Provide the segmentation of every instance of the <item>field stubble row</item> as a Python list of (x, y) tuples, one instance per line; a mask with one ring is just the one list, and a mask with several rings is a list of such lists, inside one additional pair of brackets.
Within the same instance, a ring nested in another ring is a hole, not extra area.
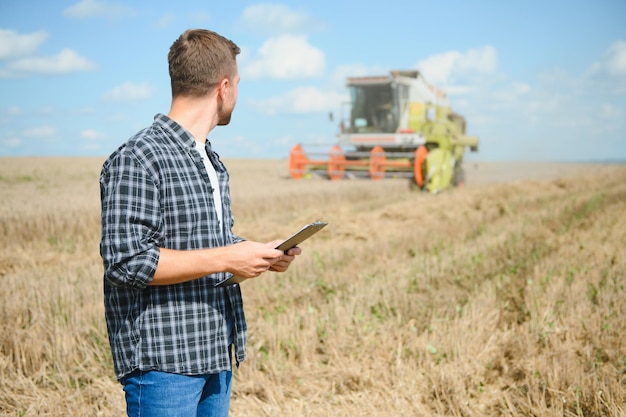
[[(471, 181), (492, 166), (468, 172), (469, 187), (434, 196), (409, 191), (406, 181), (291, 181), (276, 173), (276, 162), (230, 160), (236, 233), (259, 241), (284, 237), (311, 220), (327, 220), (329, 226), (303, 245), (304, 252), (288, 273), (268, 275), (242, 284), (250, 330), (248, 358), (235, 372), (232, 416), (370, 416), (403, 415), (464, 416), (622, 416), (626, 397), (625, 306), (623, 302), (626, 264), (626, 168), (619, 166), (598, 167), (591, 175), (565, 175), (507, 182)], [(123, 411), (123, 394), (113, 375), (103, 319), (101, 269), (98, 253), (99, 219), (97, 179), (101, 159), (45, 159), (3, 163), (0, 169), (0, 216), (0, 237), (4, 243), (0, 260), (0, 410), (8, 415), (120, 415)]]

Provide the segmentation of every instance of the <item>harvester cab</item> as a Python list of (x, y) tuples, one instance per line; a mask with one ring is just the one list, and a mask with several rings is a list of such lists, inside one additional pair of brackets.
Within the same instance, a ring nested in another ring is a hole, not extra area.
[(477, 152), (479, 142), (477, 138), (465, 135), (465, 118), (451, 111), (447, 96), (443, 91), (427, 83), (419, 71), (400, 71), (396, 70), (385, 76), (347, 78), (347, 84), (350, 94), (350, 107), (349, 116), (341, 120), (337, 143), (327, 154), (328, 158), (324, 159), (313, 153), (305, 153), (301, 144), (295, 145), (290, 152), (289, 171), (292, 178), (298, 179), (310, 172), (324, 173), (330, 179), (337, 180), (345, 177), (347, 172), (352, 176), (366, 176), (375, 180), (387, 177), (407, 177), (420, 188), (432, 192), (442, 191), (452, 185), (459, 186), (465, 181), (462, 164), (465, 147)]

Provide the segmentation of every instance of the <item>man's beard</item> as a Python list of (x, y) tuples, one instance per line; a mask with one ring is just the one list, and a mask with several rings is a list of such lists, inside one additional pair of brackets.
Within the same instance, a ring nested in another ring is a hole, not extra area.
[(218, 121), (217, 125), (221, 126), (228, 125), (230, 122), (233, 110), (234, 110), (234, 106), (230, 109), (225, 109), (223, 105), (222, 105), (220, 109), (218, 111)]

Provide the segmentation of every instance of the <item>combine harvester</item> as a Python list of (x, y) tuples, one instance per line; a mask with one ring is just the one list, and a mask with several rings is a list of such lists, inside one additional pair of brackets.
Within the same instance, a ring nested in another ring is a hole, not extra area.
[(465, 181), (462, 164), (465, 148), (469, 147), (473, 152), (478, 150), (478, 138), (465, 135), (465, 118), (451, 111), (447, 96), (443, 91), (427, 83), (419, 71), (400, 71), (396, 70), (385, 76), (347, 78), (351, 99), (350, 120), (341, 120), (337, 143), (327, 154), (306, 153), (300, 143), (291, 148), (289, 159), (289, 173), (292, 178), (299, 179), (310, 173), (321, 173), (332, 180), (338, 180), (348, 176), (364, 176), (376, 180), (388, 177), (406, 177), (411, 179), (411, 184), (433, 193), (441, 191), (452, 185), (461, 187)]

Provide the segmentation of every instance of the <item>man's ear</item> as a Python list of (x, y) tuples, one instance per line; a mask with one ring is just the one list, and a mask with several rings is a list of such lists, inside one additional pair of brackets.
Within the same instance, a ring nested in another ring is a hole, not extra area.
[(228, 88), (230, 88), (230, 82), (228, 78), (229, 77), (225, 77), (219, 82), (218, 93), (219, 96), (223, 101), (226, 97)]

